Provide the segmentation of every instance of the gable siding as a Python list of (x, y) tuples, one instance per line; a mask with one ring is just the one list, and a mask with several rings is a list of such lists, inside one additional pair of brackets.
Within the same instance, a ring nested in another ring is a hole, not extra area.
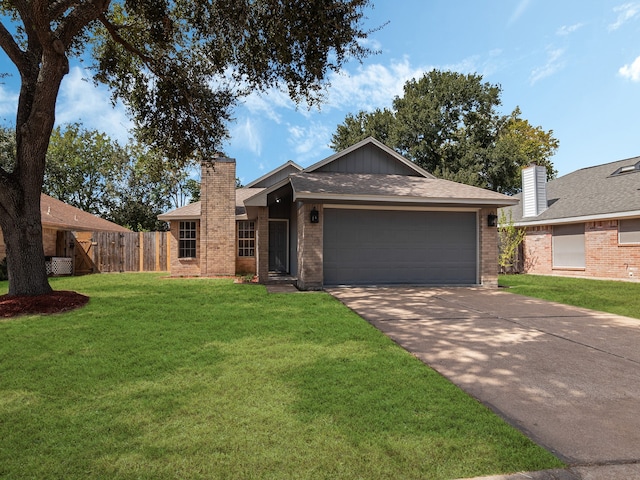
[(346, 173), (365, 174), (380, 174), (417, 176), (417, 173), (388, 154), (373, 145), (366, 145), (317, 169), (316, 172)]

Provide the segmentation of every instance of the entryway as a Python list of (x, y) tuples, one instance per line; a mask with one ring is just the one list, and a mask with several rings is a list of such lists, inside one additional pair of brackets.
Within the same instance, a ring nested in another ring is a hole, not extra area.
[(285, 273), (289, 272), (289, 260), (288, 255), (289, 247), (288, 243), (289, 233), (289, 221), (285, 219), (269, 219), (269, 264), (268, 266), (269, 272), (281, 273)]

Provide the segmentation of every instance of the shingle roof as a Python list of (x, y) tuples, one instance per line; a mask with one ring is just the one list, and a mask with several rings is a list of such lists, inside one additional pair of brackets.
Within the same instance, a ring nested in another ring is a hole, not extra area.
[[(539, 224), (554, 221), (576, 219), (586, 217), (611, 217), (640, 211), (640, 170), (633, 170), (629, 173), (613, 174), (622, 168), (640, 164), (640, 156), (596, 166), (584, 168), (547, 182), (547, 198), (548, 208), (538, 216), (522, 219), (522, 206), (518, 205), (511, 207), (513, 223), (523, 224), (534, 223)], [(521, 193), (513, 197), (521, 201)]]
[(101, 218), (77, 208), (44, 194), (41, 194), (41, 217), (43, 226), (52, 227), (77, 231), (105, 231), (128, 232), (131, 230)]
[[(167, 221), (183, 219), (199, 219), (201, 215), (201, 202), (198, 201), (162, 214), (157, 217), (163, 221)], [(238, 219), (246, 218), (246, 211), (244, 203), (246, 199), (263, 191), (263, 188), (240, 188), (235, 190), (236, 195), (235, 204), (235, 213)]]
[(399, 202), (430, 204), (461, 204), (478, 206), (485, 205), (501, 206), (516, 203), (513, 198), (488, 190), (441, 179), (399, 175), (361, 174), (329, 173), (301, 173), (289, 176), (294, 192), (294, 199), (350, 200)]
[(201, 202), (197, 201), (189, 204), (185, 206), (181, 207), (175, 209), (160, 215), (158, 215), (158, 219), (163, 221), (167, 221), (181, 219), (199, 219), (201, 214)]

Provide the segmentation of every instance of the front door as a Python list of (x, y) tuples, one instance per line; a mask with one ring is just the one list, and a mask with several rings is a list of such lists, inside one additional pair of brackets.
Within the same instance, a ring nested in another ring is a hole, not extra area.
[(288, 273), (288, 220), (269, 220), (269, 272)]

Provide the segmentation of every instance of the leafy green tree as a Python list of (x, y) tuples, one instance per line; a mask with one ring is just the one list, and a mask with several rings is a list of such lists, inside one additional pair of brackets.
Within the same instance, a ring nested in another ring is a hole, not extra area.
[(119, 184), (129, 164), (126, 151), (102, 132), (85, 130), (78, 124), (71, 124), (53, 129), (46, 159), (46, 165), (42, 189), (44, 193), (92, 214), (107, 217), (122, 192)]
[(377, 109), (372, 112), (368, 113), (361, 111), (354, 115), (349, 113), (345, 119), (344, 124), (338, 125), (336, 133), (332, 137), (332, 146), (334, 150), (339, 151), (343, 150), (351, 146), (368, 137), (373, 137), (387, 145), (391, 144), (390, 136), (395, 120), (394, 113), (387, 109)]
[(167, 223), (159, 220), (157, 216), (165, 211), (170, 205), (170, 200), (167, 194), (166, 185), (159, 181), (148, 171), (147, 166), (140, 158), (132, 157), (126, 169), (124, 177), (120, 184), (118, 198), (106, 217), (114, 222), (136, 231), (163, 231), (167, 229)]
[(115, 99), (122, 100), (141, 131), (143, 141), (164, 151), (169, 158), (188, 159), (197, 154), (207, 156), (216, 149), (227, 134), (226, 125), (237, 98), (253, 90), (280, 87), (286, 89), (295, 101), (320, 102), (322, 87), (330, 70), (338, 70), (350, 58), (360, 59), (370, 53), (362, 44), (368, 33), (362, 27), (363, 15), (371, 0), (0, 0), (0, 47), (19, 72), (21, 87), (15, 119), (16, 159), (14, 171), (0, 170), (0, 224), (7, 247), (10, 295), (48, 293), (51, 289), (45, 272), (39, 198), (44, 176), (49, 138), (54, 126), (55, 106), (61, 82), (69, 70), (69, 58), (94, 59), (95, 79), (109, 86)]
[(369, 136), (375, 137), (436, 176), (505, 193), (514, 193), (520, 189), (520, 168), (532, 162), (547, 166), (549, 179), (556, 174), (550, 159), (559, 146), (551, 131), (547, 132), (521, 118), (519, 107), (507, 117), (499, 114), (501, 87), (482, 81), (481, 75), (432, 70), (419, 79), (405, 83), (403, 96), (394, 98), (392, 109), (379, 110), (349, 114), (333, 135), (331, 145), (337, 152)]
[(15, 141), (15, 132), (9, 128), (0, 126), (0, 168), (1, 168), (8, 172), (12, 172), (15, 165), (16, 148)]

